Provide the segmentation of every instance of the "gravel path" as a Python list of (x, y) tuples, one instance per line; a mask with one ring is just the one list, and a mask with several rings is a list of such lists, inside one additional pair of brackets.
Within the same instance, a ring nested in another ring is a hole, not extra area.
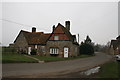
[(3, 72), (3, 77), (15, 77), (28, 78), (32, 78), (47, 77), (53, 77), (57, 75), (62, 75), (66, 74), (80, 71), (94, 67), (104, 63), (112, 59), (113, 58), (109, 55), (107, 55), (103, 53), (96, 53), (96, 56), (85, 58), (78, 59), (74, 60), (60, 61), (56, 62), (42, 63), (20, 63), (8, 64), (4, 64), (2, 65), (3, 69), (2, 68)]

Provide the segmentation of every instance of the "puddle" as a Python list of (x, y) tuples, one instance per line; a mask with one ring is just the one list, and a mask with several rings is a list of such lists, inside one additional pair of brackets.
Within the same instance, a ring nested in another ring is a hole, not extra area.
[(85, 75), (88, 76), (92, 74), (98, 73), (100, 70), (100, 66), (99, 66), (97, 67), (96, 67), (83, 71), (80, 72), (81, 75)]

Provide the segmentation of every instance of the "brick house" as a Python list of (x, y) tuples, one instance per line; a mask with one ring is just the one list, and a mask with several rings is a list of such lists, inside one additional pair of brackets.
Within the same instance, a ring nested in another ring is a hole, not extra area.
[(110, 49), (110, 53), (115, 55), (116, 54), (120, 54), (120, 35), (115, 39), (117, 40), (111, 40)]
[(58, 24), (55, 28), (55, 26), (53, 26), (53, 30), (52, 33), (46, 33), (40, 32), (36, 32), (36, 28), (34, 27), (32, 28), (32, 32), (25, 31), (21, 30), (14, 42), (14, 46), (17, 50), (18, 52), (23, 53), (31, 54), (32, 49), (35, 49), (37, 53), (37, 55), (46, 56), (53, 56), (64, 57), (68, 57), (77, 56), (79, 53), (79, 45), (76, 39), (76, 35), (72, 35), (70, 32), (70, 21), (66, 21), (65, 23), (65, 27), (59, 23)]

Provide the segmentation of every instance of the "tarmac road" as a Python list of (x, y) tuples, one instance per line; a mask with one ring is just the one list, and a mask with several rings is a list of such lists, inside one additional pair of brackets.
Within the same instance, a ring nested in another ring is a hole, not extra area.
[(66, 74), (80, 71), (88, 69), (102, 64), (112, 59), (112, 56), (102, 53), (96, 53), (95, 52), (96, 56), (85, 58), (78, 59), (74, 60), (60, 61), (56, 62), (40, 63), (20, 63), (4, 64), (2, 66), (2, 70), (3, 70), (2, 74), (3, 78), (8, 77), (24, 78), (39, 78), (43, 77), (41, 78), (48, 77), (53, 77), (57, 75), (62, 75)]

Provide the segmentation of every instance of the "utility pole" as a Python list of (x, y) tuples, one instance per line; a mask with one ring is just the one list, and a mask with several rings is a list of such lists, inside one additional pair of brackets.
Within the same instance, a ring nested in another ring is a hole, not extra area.
[(78, 45), (79, 43), (79, 32), (78, 34)]

